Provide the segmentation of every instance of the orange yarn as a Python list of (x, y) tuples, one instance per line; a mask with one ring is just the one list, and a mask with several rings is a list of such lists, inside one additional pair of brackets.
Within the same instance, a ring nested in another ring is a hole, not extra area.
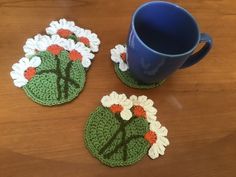
[(124, 52), (120, 54), (121, 58), (125, 63), (126, 61), (126, 52)]
[(24, 72), (24, 76), (28, 81), (32, 79), (36, 74), (36, 68), (32, 67), (30, 67)]
[(134, 106), (133, 111), (134, 115), (137, 117), (145, 117), (146, 119), (146, 111), (142, 108), (144, 107), (137, 105), (139, 106)]
[(76, 50), (72, 50), (69, 54), (69, 56), (70, 60), (74, 61), (78, 60), (82, 61), (82, 57), (81, 53), (77, 52)]
[(157, 139), (157, 136), (155, 132), (151, 131), (147, 132), (144, 136), (144, 137), (151, 145), (155, 143), (156, 143)]
[(84, 37), (79, 37), (79, 42), (85, 43), (83, 44), (86, 46), (90, 46), (90, 42), (88, 38)]
[(56, 55), (60, 54), (61, 51), (65, 49), (60, 46), (56, 44), (54, 44), (50, 46), (47, 48), (47, 51), (51, 52), (52, 54)]
[(68, 38), (69, 36), (73, 34), (70, 30), (64, 29), (59, 29), (57, 32), (58, 35), (64, 38)]
[(122, 111), (123, 109), (123, 107), (121, 105), (117, 104), (113, 104), (110, 108), (110, 110), (114, 113), (118, 113)]

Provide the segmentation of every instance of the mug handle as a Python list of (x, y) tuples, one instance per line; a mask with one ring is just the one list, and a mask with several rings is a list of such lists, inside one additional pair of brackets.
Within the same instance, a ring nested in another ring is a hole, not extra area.
[(201, 33), (200, 36), (200, 43), (204, 42), (205, 44), (199, 51), (190, 56), (187, 60), (180, 68), (181, 69), (183, 69), (191, 66), (197, 63), (206, 56), (206, 55), (210, 50), (212, 47), (212, 43), (213, 43), (212, 39), (209, 35), (205, 33)]

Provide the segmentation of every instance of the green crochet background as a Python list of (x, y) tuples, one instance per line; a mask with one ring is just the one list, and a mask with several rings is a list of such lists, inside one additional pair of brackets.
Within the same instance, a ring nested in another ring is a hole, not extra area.
[(40, 57), (42, 62), (40, 66), (36, 70), (36, 74), (23, 88), (28, 96), (34, 101), (40, 104), (49, 106), (61, 104), (68, 102), (72, 100), (77, 97), (83, 88), (85, 83), (86, 72), (79, 60), (74, 62), (70, 61), (68, 58), (68, 52), (64, 50), (57, 57), (53, 55), (48, 51), (40, 52), (36, 55)]
[(115, 70), (115, 71), (117, 75), (124, 84), (132, 88), (143, 89), (149, 89), (161, 86), (165, 81), (165, 80), (159, 83), (147, 85), (148, 84), (143, 84), (136, 81), (131, 75), (129, 71), (126, 71), (124, 72), (119, 69), (119, 65), (118, 64), (114, 64)]
[[(99, 106), (96, 111), (91, 114), (88, 120), (85, 131), (85, 143), (90, 152), (104, 164), (112, 167), (127, 166), (135, 163), (141, 159), (145, 154), (146, 156), (149, 146), (149, 144), (144, 138), (145, 133), (149, 130), (148, 122), (142, 118), (132, 118), (131, 120), (127, 121), (124, 120), (115, 116), (108, 108), (104, 108), (103, 106)], [(125, 125), (124, 131), (117, 131), (120, 129), (121, 125)], [(113, 135), (113, 141), (110, 141)]]

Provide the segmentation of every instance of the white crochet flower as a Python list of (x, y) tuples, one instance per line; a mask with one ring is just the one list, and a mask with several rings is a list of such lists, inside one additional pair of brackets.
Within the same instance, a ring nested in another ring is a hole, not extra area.
[(64, 49), (65, 48), (67, 44), (67, 40), (63, 38), (62, 39), (59, 35), (55, 35), (49, 36), (46, 35), (42, 36), (42, 37), (40, 41), (39, 40), (37, 47), (38, 45), (38, 50), (40, 51), (44, 51), (48, 50), (49, 47), (54, 46), (59, 46)]
[(114, 113), (120, 113), (121, 118), (125, 120), (129, 120), (132, 116), (132, 111), (131, 113), (130, 109), (132, 106), (133, 105), (131, 101), (128, 99), (127, 98), (125, 94), (119, 94), (113, 91), (110, 95), (104, 96), (101, 100), (101, 102), (103, 106), (108, 108)]
[(101, 43), (97, 35), (97, 34), (91, 32), (91, 30), (84, 29), (77, 27), (75, 27), (74, 33), (78, 39), (78, 41), (84, 43), (86, 47), (90, 48), (92, 52), (98, 52), (100, 43)]
[(91, 61), (90, 60), (94, 58), (94, 54), (91, 53), (90, 49), (86, 47), (83, 43), (79, 42), (75, 43), (74, 40), (68, 39), (67, 45), (66, 47), (66, 51), (67, 49), (70, 53), (69, 54), (69, 58), (71, 61), (75, 61), (80, 60), (82, 64), (85, 68), (87, 68), (91, 65)]
[(132, 110), (135, 116), (138, 117), (142, 117), (146, 118), (148, 122), (150, 122), (155, 121), (157, 117), (156, 118), (157, 109), (153, 106), (154, 102), (150, 99), (149, 99), (145, 96), (140, 96), (138, 97), (134, 95), (133, 94), (130, 98), (130, 99), (133, 103), (134, 106)]
[(35, 38), (31, 38), (27, 39), (27, 40), (24, 46), (23, 45), (23, 49), (25, 53), (26, 58), (27, 57), (30, 57), (34, 55), (38, 52), (38, 43), (43, 37), (42, 35), (38, 34), (35, 36), (33, 37)]
[(49, 27), (46, 28), (46, 33), (50, 35), (54, 35), (57, 34), (61, 37), (63, 38), (67, 38), (71, 35), (73, 34), (76, 29), (75, 28), (75, 23), (72, 21), (68, 21), (65, 19), (61, 19), (58, 21), (53, 21), (51, 22)]
[(117, 45), (116, 44), (115, 48), (111, 49), (111, 58), (113, 62), (114, 60), (114, 62), (119, 64), (119, 69), (124, 72), (125, 71), (129, 70), (128, 69), (127, 61), (126, 58), (127, 50), (126, 46), (120, 45), (121, 44)]
[(159, 155), (164, 155), (166, 146), (167, 146), (170, 144), (168, 139), (166, 137), (168, 133), (168, 130), (164, 127), (161, 126), (160, 122), (156, 121), (152, 121), (150, 125), (150, 131), (146, 133), (144, 137), (151, 145), (150, 150), (149, 148), (148, 156), (149, 154), (150, 158), (155, 159), (159, 157)]
[(17, 87), (21, 87), (27, 84), (29, 80), (30, 80), (35, 76), (36, 72), (36, 67), (37, 67), (41, 64), (41, 60), (40, 58), (36, 56), (29, 60), (28, 58), (24, 57), (20, 59), (18, 63), (13, 64), (12, 69), (14, 70), (9, 73), (14, 81), (14, 85)]

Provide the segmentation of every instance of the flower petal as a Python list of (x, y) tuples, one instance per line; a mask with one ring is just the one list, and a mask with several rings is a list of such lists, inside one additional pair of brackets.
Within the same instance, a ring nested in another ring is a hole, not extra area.
[(120, 103), (124, 102), (127, 98), (125, 94), (119, 94), (118, 97)]
[(147, 121), (149, 122), (156, 121), (157, 117), (155, 115), (147, 113)]
[(31, 58), (30, 62), (30, 66), (35, 68), (39, 66), (41, 64), (41, 60), (40, 57), (34, 56), (36, 57)]
[(139, 96), (138, 99), (138, 100), (140, 103), (145, 102), (146, 102), (147, 98), (147, 96), (141, 95), (143, 96)]
[(115, 63), (119, 63), (121, 61), (120, 54), (119, 55), (115, 49), (111, 49), (110, 53), (111, 51), (111, 60), (115, 62)]
[(113, 99), (112, 101), (111, 97), (107, 96), (104, 96), (101, 100), (102, 105), (105, 107), (111, 107), (112, 103), (113, 105)]
[(151, 99), (147, 99), (143, 104), (144, 107), (151, 107), (155, 104), (154, 103)]
[(162, 127), (158, 129), (157, 132), (159, 134), (163, 136), (167, 136), (168, 132), (167, 128), (166, 127)]
[(119, 63), (119, 69), (124, 72), (128, 70), (128, 65), (122, 61), (122, 62)]
[(155, 132), (159, 131), (158, 130), (161, 126), (161, 125), (159, 121), (152, 121), (150, 124), (150, 130)]
[(91, 64), (91, 63), (90, 59), (83, 59), (81, 63), (82, 63), (83, 67), (88, 68)]
[(91, 60), (94, 59), (95, 55), (89, 52), (88, 54), (87, 54), (89, 59)]
[(125, 110), (121, 111), (120, 115), (122, 119), (127, 120), (129, 120), (132, 116), (132, 112), (129, 110), (127, 109), (123, 109)]
[(158, 147), (156, 143), (152, 145), (148, 152), (148, 154), (151, 159), (155, 159), (159, 157)]
[(19, 64), (20, 64), (22, 68), (23, 66), (28, 68), (30, 66), (29, 62), (30, 63), (28, 58), (24, 57), (19, 60)]
[(131, 95), (129, 99), (132, 101), (136, 101), (137, 100), (137, 96), (136, 95), (132, 95), (132, 97)]
[[(119, 96), (117, 92), (113, 91), (110, 95), (110, 97), (114, 100), (118, 101)], [(116, 105), (118, 103), (117, 101)]]
[(60, 28), (60, 24), (56, 21), (52, 21), (50, 24), (50, 26), (54, 27), (55, 28)]
[(164, 155), (165, 151), (165, 146), (164, 148), (163, 144), (159, 143), (158, 144), (157, 148), (160, 155)]
[(46, 33), (52, 35), (57, 33), (57, 29), (52, 27), (48, 27), (47, 29), (46, 27)]
[(146, 111), (152, 114), (156, 114), (157, 113), (157, 109), (153, 107), (144, 107)]
[(45, 51), (49, 45), (48, 42), (49, 41), (46, 41), (45, 39), (40, 41), (37, 43), (37, 49), (40, 51)]
[(124, 108), (129, 109), (133, 106), (133, 104), (131, 100), (127, 99), (126, 100), (121, 103), (120, 103)]
[(169, 141), (166, 137), (160, 136), (158, 137), (158, 141), (160, 141), (160, 143), (161, 143), (165, 146), (167, 146), (171, 143)]
[(13, 81), (15, 86), (17, 87), (21, 87), (27, 84), (28, 81), (26, 80), (27, 81), (19, 80), (15, 80)]
[(11, 71), (10, 74), (10, 75), (12, 78), (13, 79), (18, 79), (22, 77), (22, 73), (21, 75), (20, 73), (15, 71)]
[(92, 43), (90, 47), (92, 52), (98, 52), (99, 50), (99, 48), (100, 47), (96, 46), (100, 44), (93, 45)]
[(126, 47), (122, 46), (124, 45), (119, 44), (115, 46), (115, 47), (119, 53), (127, 52), (126, 51)]
[(77, 49), (81, 47), (81, 43), (79, 41), (76, 45), (74, 41), (75, 40), (69, 39), (68, 40), (65, 46), (65, 49), (71, 51), (74, 49), (76, 50)]
[(16, 63), (12, 65), (12, 69), (16, 72), (20, 74), (24, 73), (24, 69), (26, 69), (26, 67), (22, 66), (18, 63)]

